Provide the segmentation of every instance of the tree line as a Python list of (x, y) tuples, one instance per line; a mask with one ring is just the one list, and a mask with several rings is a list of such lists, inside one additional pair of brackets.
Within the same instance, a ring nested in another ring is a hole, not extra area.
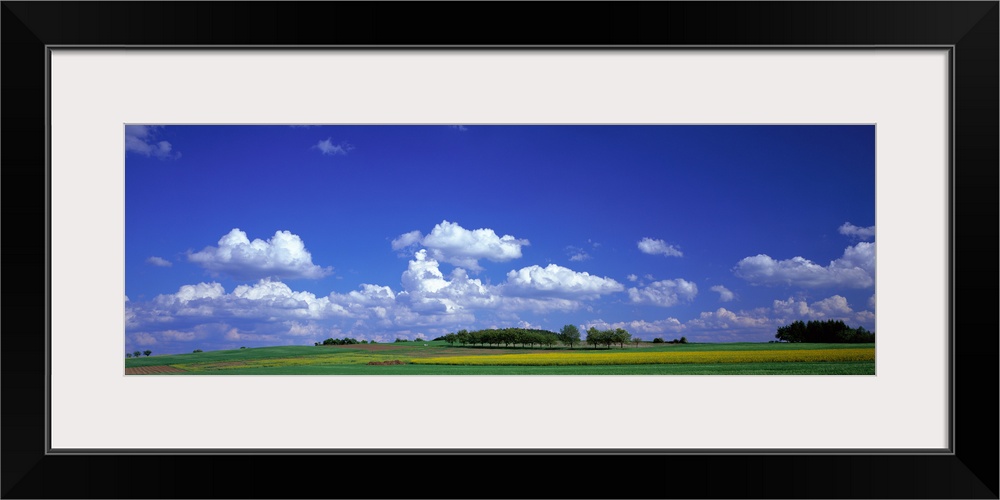
[[(519, 344), (523, 347), (551, 347), (559, 343), (569, 346), (571, 349), (576, 345), (581, 343), (581, 331), (574, 325), (565, 325), (558, 333), (546, 330), (535, 329), (515, 328), (472, 330), (462, 330), (439, 337), (434, 340), (443, 340), (451, 344), (493, 346), (515, 347)], [(613, 344), (622, 347), (627, 343), (633, 343), (637, 344), (642, 341), (638, 337), (632, 338), (631, 334), (622, 328), (600, 330), (595, 327), (591, 327), (587, 330), (584, 342), (597, 348), (603, 346), (610, 348)]]
[[(314, 344), (315, 346), (326, 345), (346, 345), (363, 344), (367, 344), (370, 342), (366, 340), (360, 340), (352, 338), (348, 338), (346, 337), (341, 339), (331, 338), (326, 339), (321, 342), (315, 342)], [(370, 343), (376, 343), (374, 340)]]
[(788, 325), (779, 327), (775, 336), (779, 341), (790, 342), (829, 343), (875, 343), (875, 332), (870, 332), (863, 327), (851, 328), (841, 320), (811, 321), (807, 323), (799, 320)]
[(505, 328), (503, 329), (489, 329), (468, 331), (464, 329), (457, 332), (444, 335), (441, 339), (451, 344), (471, 345), (498, 346), (502, 344), (506, 347), (519, 344), (523, 347), (543, 346), (550, 347), (559, 342), (559, 336), (554, 332), (545, 330), (516, 328)]
[(598, 345), (604, 345), (609, 349), (613, 344), (617, 344), (623, 348), (624, 344), (632, 341), (630, 333), (621, 328), (603, 330), (599, 330), (594, 327), (587, 329), (586, 343), (594, 346), (595, 350)]

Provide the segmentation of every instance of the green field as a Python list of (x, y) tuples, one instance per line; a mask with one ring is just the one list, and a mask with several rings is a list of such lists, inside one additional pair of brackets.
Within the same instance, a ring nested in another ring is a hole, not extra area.
[[(597, 349), (587, 346), (551, 348), (495, 347), (449, 345), (443, 341), (429, 341), (337, 346), (282, 346), (143, 357), (125, 359), (126, 374), (187, 375), (875, 375), (874, 344), (756, 343), (683, 344), (627, 344), (625, 348)], [(402, 364), (374, 365), (370, 362), (394, 362)]]

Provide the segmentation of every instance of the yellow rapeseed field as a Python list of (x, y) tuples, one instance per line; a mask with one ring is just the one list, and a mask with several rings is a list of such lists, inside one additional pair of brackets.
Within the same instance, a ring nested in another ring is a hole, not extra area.
[(485, 365), (492, 366), (515, 365), (544, 366), (573, 365), (620, 365), (643, 364), (690, 364), (780, 362), (821, 362), (872, 361), (876, 358), (874, 349), (865, 348), (861, 349), (773, 350), (737, 351), (643, 352), (601, 352), (597, 353), (575, 352), (444, 357), (410, 359), (413, 364), (461, 365)]

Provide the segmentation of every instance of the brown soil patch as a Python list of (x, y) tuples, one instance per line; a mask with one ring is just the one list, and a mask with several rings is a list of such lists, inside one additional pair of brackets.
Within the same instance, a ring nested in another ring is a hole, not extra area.
[(157, 366), (153, 366), (133, 367), (125, 368), (126, 375), (143, 375), (169, 373), (184, 373), (185, 370), (165, 365), (161, 365)]
[(400, 360), (391, 360), (387, 361), (371, 361), (366, 364), (370, 365), (399, 365), (406, 364), (402, 361)]

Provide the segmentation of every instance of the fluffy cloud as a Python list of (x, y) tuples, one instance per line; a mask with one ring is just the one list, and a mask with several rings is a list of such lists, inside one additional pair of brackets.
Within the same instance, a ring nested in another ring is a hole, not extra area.
[(404, 292), (400, 294), (400, 300), (417, 311), (436, 311), (449, 314), (472, 308), (493, 308), (500, 305), (501, 299), (498, 287), (483, 284), (479, 279), (470, 279), (463, 268), (454, 268), (448, 280), (440, 270), (439, 264), (435, 259), (428, 257), (426, 249), (422, 249), (415, 254), (415, 258), (409, 262), (408, 268), (401, 277)]
[(214, 283), (201, 283), (194, 285), (182, 285), (177, 293), (169, 296), (159, 296), (158, 300), (167, 300), (176, 301), (185, 304), (191, 301), (201, 299), (214, 299), (222, 297), (225, 292), (221, 284), (212, 282)]
[(161, 159), (176, 159), (182, 155), (178, 152), (174, 152), (171, 143), (167, 141), (156, 141), (157, 130), (162, 127), (155, 126), (133, 125), (125, 126), (125, 153), (132, 152), (148, 157), (152, 156)]
[(796, 320), (842, 320), (852, 326), (862, 323), (871, 324), (876, 316), (870, 311), (854, 311), (850, 306), (846, 298), (837, 294), (827, 298), (810, 303), (803, 300), (797, 300), (791, 297), (786, 300), (774, 300), (773, 305), (773, 312), (779, 323), (786, 324)]
[(511, 271), (507, 274), (507, 281), (502, 285), (505, 295), (524, 297), (533, 297), (546, 296), (580, 300), (593, 299), (606, 294), (623, 291), (625, 286), (610, 278), (595, 276), (585, 272), (579, 272), (554, 264), (550, 264), (545, 268), (535, 265)]
[(583, 332), (592, 327), (600, 330), (621, 328), (626, 330), (631, 333), (634, 337), (647, 338), (643, 334), (675, 333), (684, 331), (688, 328), (677, 319), (672, 317), (650, 322), (643, 320), (637, 320), (622, 322), (609, 323), (600, 319), (589, 322), (584, 325)]
[(710, 290), (716, 292), (720, 294), (720, 301), (724, 302), (728, 302), (734, 300), (734, 293), (725, 287), (721, 285), (717, 285), (710, 288)]
[(633, 282), (637, 281), (638, 277), (637, 275), (633, 274), (629, 274), (626, 278), (629, 280), (627, 281)]
[(772, 328), (778, 326), (776, 322), (770, 318), (761, 310), (735, 312), (719, 307), (716, 311), (708, 312), (702, 312), (699, 317), (686, 322), (689, 328), (701, 330), (757, 329)]
[(206, 318), (226, 317), (265, 320), (280, 318), (316, 319), (351, 316), (350, 312), (338, 304), (331, 302), (328, 297), (316, 297), (313, 293), (293, 291), (282, 282), (263, 279), (252, 285), (239, 285), (228, 295), (220, 283), (200, 283), (196, 285), (183, 285), (176, 294), (159, 295), (149, 304), (132, 306), (137, 323), (156, 322), (159, 316), (174, 319), (185, 317)]
[(664, 240), (652, 239), (647, 237), (640, 240), (637, 244), (639, 250), (646, 254), (655, 255), (673, 256), (680, 257), (683, 255), (679, 249), (672, 245), (668, 244)]
[(695, 283), (680, 279), (674, 280), (664, 280), (651, 283), (647, 286), (640, 289), (633, 287), (628, 290), (628, 294), (631, 302), (637, 304), (646, 304), (664, 307), (669, 307), (675, 305), (681, 301), (692, 301), (697, 294), (697, 287)]
[(410, 232), (405, 233), (392, 241), (391, 245), (394, 250), (399, 250), (420, 243), (423, 238), (422, 234), (418, 229)]
[(482, 270), (478, 263), (478, 259), (486, 259), (495, 262), (505, 262), (522, 256), (521, 247), (531, 244), (525, 239), (518, 239), (510, 235), (498, 236), (492, 229), (484, 228), (472, 230), (465, 229), (458, 224), (446, 220), (434, 227), (430, 234), (423, 236), (418, 230), (406, 233), (393, 240), (392, 247), (397, 250), (409, 246), (419, 244), (426, 248), (430, 257), (440, 262), (445, 262), (474, 271)]
[(757, 285), (780, 285), (810, 287), (820, 287), (843, 286), (853, 288), (865, 288), (874, 285), (875, 251), (875, 243), (861, 242), (854, 246), (846, 248), (842, 257), (833, 261), (827, 266), (821, 266), (799, 256), (786, 260), (778, 261), (765, 254), (743, 258), (734, 269), (735, 275)]
[(870, 308), (875, 309), (876, 307), (876, 297), (874, 293), (868, 300), (868, 305)]
[(342, 142), (338, 144), (333, 144), (331, 138), (320, 141), (311, 148), (317, 149), (324, 155), (332, 156), (341, 155), (346, 155), (348, 151), (354, 150), (353, 146), (345, 142)]
[(259, 239), (249, 240), (246, 233), (235, 227), (231, 232), (221, 238), (218, 242), (219, 247), (208, 247), (197, 253), (188, 253), (188, 259), (200, 265), (213, 273), (230, 275), (239, 279), (280, 278), (305, 278), (316, 279), (329, 275), (333, 269), (329, 267), (324, 268), (312, 263), (312, 258), (300, 237), (287, 231), (277, 231), (272, 238), (266, 241)]
[(172, 266), (172, 263), (160, 257), (156, 256), (150, 256), (146, 261), (146, 262), (155, 266), (162, 267), (168, 267)]
[(856, 226), (848, 222), (846, 222), (838, 228), (840, 234), (864, 240), (872, 239), (875, 235), (875, 226), (863, 227)]

